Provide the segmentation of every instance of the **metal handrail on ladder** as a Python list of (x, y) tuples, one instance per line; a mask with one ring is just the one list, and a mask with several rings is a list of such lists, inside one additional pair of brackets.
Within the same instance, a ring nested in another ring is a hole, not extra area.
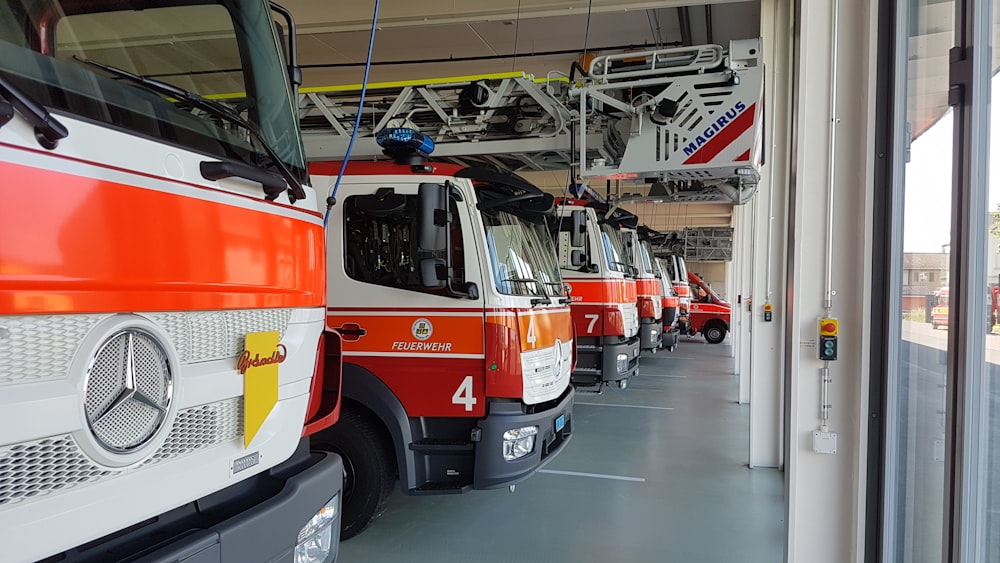
[(704, 45), (702, 46), (670, 48), (600, 56), (593, 59), (588, 70), (589, 77), (598, 82), (605, 82), (644, 77), (658, 76), (666, 74), (681, 74), (700, 73), (717, 69), (725, 63), (725, 53), (720, 45)]

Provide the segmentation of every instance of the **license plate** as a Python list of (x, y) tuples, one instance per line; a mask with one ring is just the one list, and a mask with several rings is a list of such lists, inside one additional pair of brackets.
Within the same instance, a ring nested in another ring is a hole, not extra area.
[(564, 428), (565, 424), (565, 414), (561, 415), (555, 419), (555, 431), (558, 432)]

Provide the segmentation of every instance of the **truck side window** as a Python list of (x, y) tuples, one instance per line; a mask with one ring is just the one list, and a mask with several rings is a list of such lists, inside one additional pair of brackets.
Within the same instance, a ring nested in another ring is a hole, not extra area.
[[(557, 219), (558, 229), (556, 236), (558, 244), (564, 244), (569, 245), (573, 228), (573, 222), (568, 217), (561, 220)], [(584, 247), (576, 247), (568, 246), (568, 252), (557, 251), (558, 266), (562, 269), (578, 270), (580, 266), (574, 266), (570, 263), (572, 250), (581, 250), (587, 252), (586, 243)]]
[[(349, 196), (344, 203), (344, 250), (345, 272), (350, 278), (361, 282), (407, 290), (436, 294), (447, 295), (447, 289), (427, 288), (422, 285), (419, 270), (420, 260), (426, 257), (419, 250), (419, 204), (417, 195), (392, 195), (396, 204), (389, 207), (381, 206), (372, 195)], [(453, 287), (465, 284), (464, 255), (464, 246), (456, 204), (451, 202), (450, 254), (451, 283)]]

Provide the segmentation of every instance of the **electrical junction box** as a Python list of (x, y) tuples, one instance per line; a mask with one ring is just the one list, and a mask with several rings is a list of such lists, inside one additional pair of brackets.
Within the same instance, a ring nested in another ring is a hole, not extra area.
[(822, 454), (837, 454), (837, 434), (834, 432), (827, 432), (818, 430), (813, 432), (813, 449), (815, 453)]
[(771, 303), (765, 303), (763, 311), (764, 315), (764, 322), (772, 322), (773, 306)]
[(825, 361), (832, 361), (837, 359), (838, 343), (839, 323), (837, 319), (833, 318), (822, 318), (819, 322), (819, 359)]

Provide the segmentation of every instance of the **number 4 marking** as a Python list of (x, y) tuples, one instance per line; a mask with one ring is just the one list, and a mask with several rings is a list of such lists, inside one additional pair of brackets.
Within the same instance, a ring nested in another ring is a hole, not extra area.
[(530, 344), (533, 349), (536, 348), (536, 344), (537, 340), (535, 331), (534, 316), (529, 317), (529, 325), (526, 340), (528, 344)]
[(588, 333), (592, 333), (595, 325), (597, 322), (600, 316), (599, 314), (584, 314), (585, 319), (589, 319), (590, 321), (587, 331)]
[(462, 382), (452, 397), (452, 404), (464, 405), (467, 412), (472, 411), (474, 406), (478, 401), (473, 392), (473, 376), (467, 376)]

